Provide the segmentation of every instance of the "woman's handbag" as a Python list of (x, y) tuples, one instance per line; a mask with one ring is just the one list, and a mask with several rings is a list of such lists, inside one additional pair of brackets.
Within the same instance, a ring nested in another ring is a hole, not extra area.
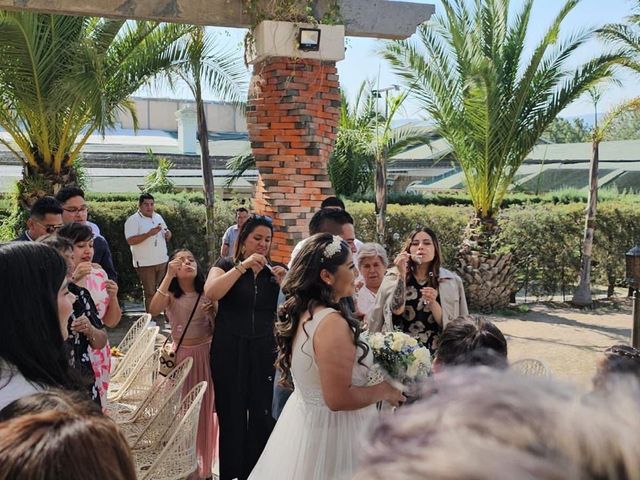
[(176, 366), (176, 354), (182, 343), (185, 335), (193, 317), (200, 300), (202, 293), (200, 293), (196, 301), (184, 330), (178, 344), (174, 351), (172, 343), (169, 343), (169, 338), (168, 336), (161, 348), (159, 363), (158, 373), (166, 378)]

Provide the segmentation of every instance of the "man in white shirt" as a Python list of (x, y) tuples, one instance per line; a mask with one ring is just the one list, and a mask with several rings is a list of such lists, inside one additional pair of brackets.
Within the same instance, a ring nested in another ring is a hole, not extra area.
[(143, 286), (145, 308), (148, 312), (148, 306), (165, 274), (168, 257), (166, 240), (170, 240), (172, 235), (163, 218), (158, 214), (154, 212), (154, 197), (148, 193), (143, 193), (139, 198), (139, 210), (129, 217), (125, 223), (124, 229), (127, 242), (130, 245), (134, 267)]
[(230, 256), (234, 256), (235, 250), (235, 242), (238, 236), (239, 231), (246, 222), (249, 217), (249, 213), (247, 209), (242, 207), (236, 209), (236, 215), (235, 217), (236, 223), (228, 228), (225, 232), (223, 236), (220, 255), (223, 257)]

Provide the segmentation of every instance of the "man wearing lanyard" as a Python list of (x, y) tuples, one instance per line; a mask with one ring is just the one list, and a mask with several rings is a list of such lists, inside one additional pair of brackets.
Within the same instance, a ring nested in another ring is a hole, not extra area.
[(148, 311), (149, 304), (155, 293), (156, 289), (164, 277), (168, 256), (166, 241), (171, 239), (171, 233), (164, 220), (159, 214), (154, 212), (154, 198), (151, 194), (143, 193), (139, 198), (139, 210), (129, 217), (125, 223), (124, 229), (127, 242), (130, 246), (134, 266), (143, 287), (145, 310)]

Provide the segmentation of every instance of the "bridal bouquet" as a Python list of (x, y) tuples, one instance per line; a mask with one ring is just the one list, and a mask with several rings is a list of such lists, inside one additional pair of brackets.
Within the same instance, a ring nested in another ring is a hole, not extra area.
[(384, 333), (368, 333), (367, 341), (373, 353), (375, 368), (370, 377), (370, 383), (379, 383), (385, 374), (392, 379), (404, 385), (414, 384), (426, 378), (431, 368), (431, 359), (428, 349), (418, 344), (417, 340), (404, 333), (395, 331)]

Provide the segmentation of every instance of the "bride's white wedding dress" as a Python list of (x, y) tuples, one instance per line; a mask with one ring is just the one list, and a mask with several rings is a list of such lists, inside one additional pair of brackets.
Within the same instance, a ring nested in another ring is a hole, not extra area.
[[(353, 411), (331, 411), (324, 402), (318, 369), (313, 349), (313, 337), (318, 326), (333, 309), (327, 308), (316, 313), (304, 326), (295, 337), (292, 348), (292, 363), (291, 370), (295, 389), (288, 400), (280, 417), (258, 462), (248, 480), (339, 480), (350, 479), (357, 469), (358, 449), (361, 444), (361, 437), (372, 419), (376, 416), (375, 405)], [(362, 386), (367, 384), (368, 367), (373, 363), (371, 351), (362, 361), (363, 365), (356, 360), (363, 353), (358, 348), (352, 376), (353, 385)]]

